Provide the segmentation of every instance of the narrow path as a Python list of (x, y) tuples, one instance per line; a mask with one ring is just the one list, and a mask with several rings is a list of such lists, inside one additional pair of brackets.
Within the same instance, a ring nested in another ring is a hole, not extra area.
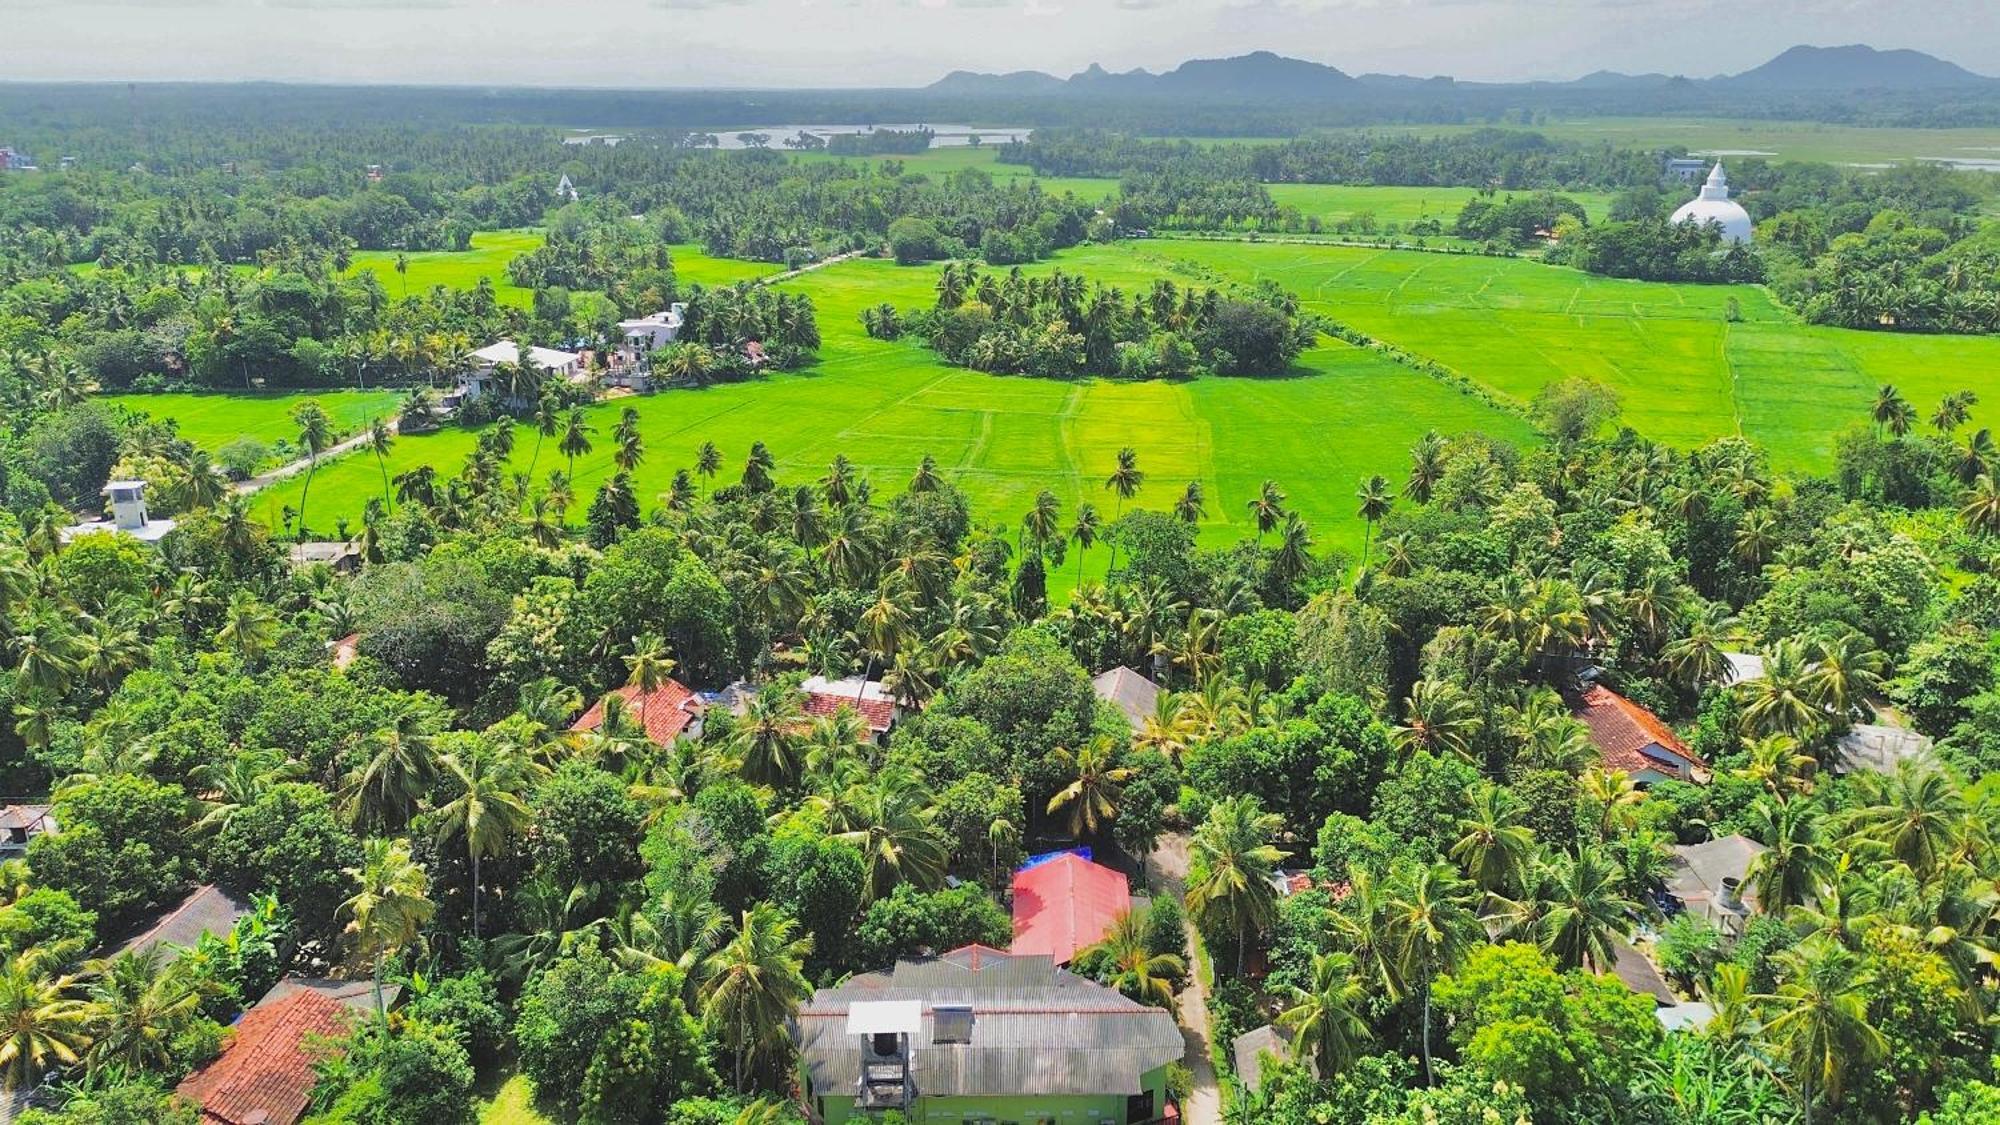
[[(1183, 1062), (1192, 1075), (1190, 1093), (1181, 1108), (1185, 1125), (1222, 1125), (1220, 1090), (1210, 1051), (1210, 1026), (1207, 1004), (1207, 988), (1191, 956), (1196, 938), (1192, 920), (1185, 921), (1190, 958), (1188, 983), (1176, 998), (1176, 1013), (1185, 1045)], [(1188, 837), (1183, 833), (1164, 834), (1147, 860), (1150, 883), (1184, 903), (1184, 884), (1188, 869)]]
[[(304, 472), (310, 463), (310, 459), (302, 458), (233, 484), (232, 491), (238, 494), (249, 494), (260, 490), (272, 484)], [(360, 448), (368, 443), (370, 436), (365, 427), (360, 433), (329, 447), (318, 456), (321, 461), (331, 459)], [(388, 426), (392, 435), (399, 433), (399, 420), (391, 420)]]
[(795, 269), (756, 279), (758, 284), (768, 285), (788, 281), (806, 273), (855, 258), (870, 255), (873, 250), (855, 250), (821, 259)]

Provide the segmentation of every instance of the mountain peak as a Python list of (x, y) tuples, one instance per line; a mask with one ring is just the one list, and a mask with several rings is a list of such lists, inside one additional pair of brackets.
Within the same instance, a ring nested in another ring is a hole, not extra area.
[(1924, 52), (1906, 49), (1881, 50), (1861, 43), (1828, 47), (1800, 45), (1789, 48), (1762, 65), (1722, 80), (1734, 84), (1790, 89), (1840, 90), (1845, 89), (1924, 89), (1975, 85), (1994, 81)]

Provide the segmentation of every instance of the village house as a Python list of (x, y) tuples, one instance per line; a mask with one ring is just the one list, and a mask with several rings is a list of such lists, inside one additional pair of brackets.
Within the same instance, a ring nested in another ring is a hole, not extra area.
[(55, 832), (57, 825), (51, 814), (51, 806), (44, 804), (10, 804), (0, 807), (0, 858), (17, 857), (24, 854), (28, 844), (35, 836)]
[(687, 307), (684, 302), (676, 302), (667, 309), (643, 317), (619, 321), (620, 343), (609, 353), (605, 379), (608, 384), (644, 392), (652, 388), (651, 356), (653, 352), (677, 341)]
[(1727, 934), (1737, 937), (1756, 908), (1755, 896), (1747, 886), (1749, 868), (1756, 856), (1769, 849), (1752, 839), (1737, 833), (1696, 844), (1673, 846), (1673, 870), (1666, 880), (1666, 891), (1683, 911), (1702, 917)]
[(901, 716), (901, 710), (883, 683), (858, 677), (831, 679), (815, 675), (807, 678), (800, 684), (803, 711), (809, 718), (831, 716), (844, 706), (856, 714), (878, 742), (884, 739)]
[(632, 685), (621, 687), (601, 697), (571, 725), (570, 730), (579, 733), (599, 730), (605, 724), (608, 700), (617, 697), (628, 720), (642, 724), (647, 738), (664, 748), (683, 735), (691, 738), (699, 736), (704, 703), (698, 694), (676, 680), (668, 679), (650, 693)]
[(204, 933), (219, 938), (228, 936), (239, 920), (252, 912), (252, 903), (209, 883), (197, 888), (148, 928), (125, 942), (117, 953), (141, 953), (158, 946), (172, 951), (192, 949)]
[(1603, 686), (1591, 684), (1572, 702), (1572, 709), (1587, 728), (1589, 738), (1598, 751), (1604, 768), (1626, 772), (1639, 787), (1665, 780), (1706, 781), (1707, 766), (1652, 712)]
[(1844, 773), (1866, 770), (1892, 776), (1902, 761), (1918, 759), (1932, 749), (1932, 741), (1920, 733), (1900, 727), (1882, 724), (1854, 724), (1835, 740), (1835, 765), (1838, 771)]
[(897, 1111), (913, 1122), (997, 1122), (1126, 1125), (1163, 1120), (1167, 1115), (1167, 1067), (1183, 1055), (1184, 1041), (1172, 1015), (1063, 969), (1047, 955), (1014, 955), (974, 944), (933, 958), (898, 961), (892, 970), (856, 975), (836, 988), (819, 989), (793, 1020), (808, 1111), (814, 1123), (839, 1123), (869, 1112)]
[(1096, 675), (1092, 681), (1093, 693), (1101, 700), (1113, 705), (1124, 715), (1134, 731), (1142, 729), (1148, 717), (1154, 713), (1162, 689), (1153, 681), (1130, 667), (1118, 666)]
[(582, 374), (582, 356), (575, 353), (539, 347), (523, 348), (513, 341), (503, 339), (466, 355), (468, 369), (460, 377), (454, 389), (443, 397), (442, 404), (446, 409), (454, 409), (489, 395), (505, 395), (504, 406), (511, 410), (524, 409), (533, 404), (533, 400), (524, 395), (509, 392), (509, 378), (507, 372), (522, 361), (524, 350), (528, 362), (548, 380), (573, 380)]
[[(200, 1107), (203, 1125), (293, 1125), (305, 1116), (318, 1075), (314, 1065), (326, 1052), (328, 1042), (342, 1035), (374, 1009), (372, 982), (289, 978), (281, 980), (243, 1014), (222, 1052), (179, 1084), (177, 1094)], [(389, 985), (384, 994), (385, 1004), (394, 989)]]
[(1047, 955), (1058, 965), (1067, 965), (1078, 953), (1104, 939), (1120, 915), (1133, 909), (1127, 878), (1123, 874), (1073, 853), (1065, 853), (1015, 872), (1012, 879), (1012, 913), (1014, 936), (1009, 952), (1018, 955)]

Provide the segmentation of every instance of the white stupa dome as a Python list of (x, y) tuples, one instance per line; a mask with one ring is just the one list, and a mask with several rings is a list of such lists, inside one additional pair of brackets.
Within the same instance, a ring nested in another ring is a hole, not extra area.
[(1730, 200), (1726, 176), (1719, 161), (1714, 166), (1697, 198), (1681, 206), (1672, 216), (1672, 222), (1677, 224), (1690, 222), (1703, 225), (1713, 223), (1720, 226), (1723, 240), (1729, 243), (1748, 243), (1752, 235), (1752, 221), (1742, 206)]

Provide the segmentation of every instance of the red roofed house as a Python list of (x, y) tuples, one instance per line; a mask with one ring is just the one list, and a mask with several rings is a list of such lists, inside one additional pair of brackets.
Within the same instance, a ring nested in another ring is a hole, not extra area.
[(1110, 931), (1117, 917), (1131, 909), (1131, 900), (1125, 875), (1071, 853), (1016, 872), (1012, 880), (1014, 940), (1009, 951), (1015, 955), (1050, 955), (1058, 966), (1069, 963), (1079, 951), (1098, 942)]
[(804, 695), (803, 710), (808, 717), (831, 716), (844, 706), (853, 711), (867, 726), (870, 732), (879, 740), (888, 733), (900, 716), (900, 711), (892, 696), (880, 682), (853, 677), (831, 680), (813, 675), (801, 682), (800, 689)]
[(607, 698), (615, 696), (621, 699), (627, 716), (636, 722), (643, 719), (647, 736), (659, 746), (667, 746), (684, 733), (692, 737), (699, 734), (702, 702), (692, 690), (677, 681), (670, 679), (648, 695), (635, 686), (622, 687), (602, 697), (571, 725), (571, 731), (584, 732), (598, 730), (604, 724)]
[(203, 1125), (293, 1125), (303, 1117), (315, 1082), (315, 1040), (339, 1036), (348, 1029), (349, 1005), (314, 990), (303, 989), (253, 1007), (243, 1016), (224, 1052), (179, 1084), (178, 1094), (200, 1105)]
[(1625, 771), (1641, 787), (1663, 780), (1698, 781), (1706, 778), (1706, 765), (1654, 713), (1600, 685), (1591, 685), (1575, 703), (1576, 716), (1584, 723), (1606, 769)]

